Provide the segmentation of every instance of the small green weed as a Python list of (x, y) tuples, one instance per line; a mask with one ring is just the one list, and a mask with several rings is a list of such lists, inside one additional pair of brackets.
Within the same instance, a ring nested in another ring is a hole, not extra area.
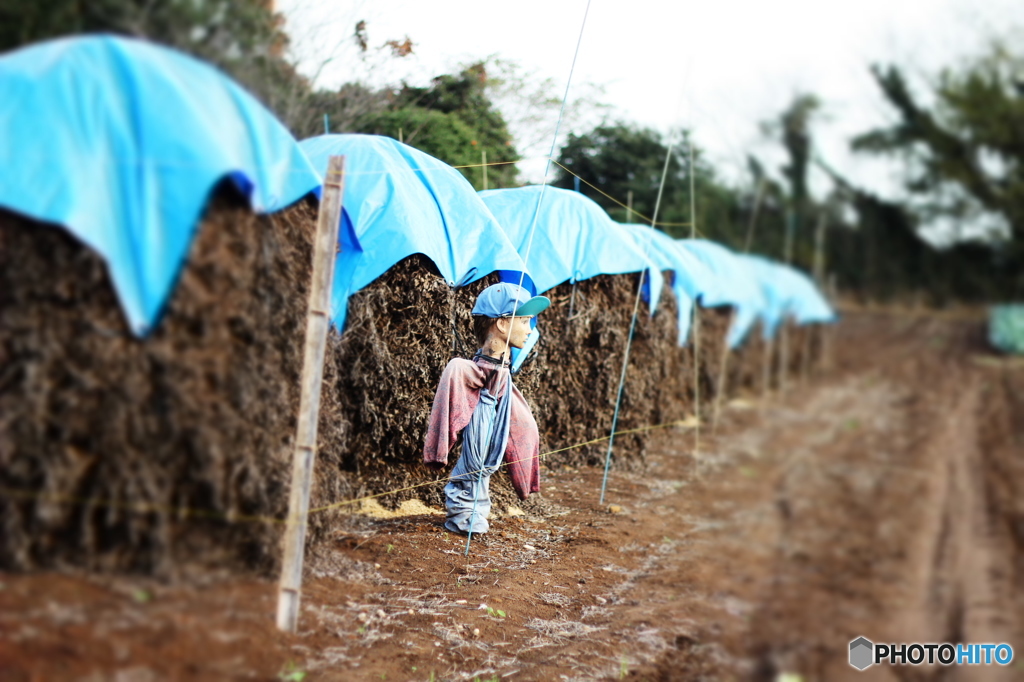
[(300, 669), (293, 661), (290, 661), (283, 666), (281, 671), (278, 674), (278, 680), (281, 682), (303, 682), (308, 673)]
[(502, 610), (493, 608), (488, 606), (487, 611), (488, 615), (493, 616), (491, 617), (505, 618), (507, 614)]

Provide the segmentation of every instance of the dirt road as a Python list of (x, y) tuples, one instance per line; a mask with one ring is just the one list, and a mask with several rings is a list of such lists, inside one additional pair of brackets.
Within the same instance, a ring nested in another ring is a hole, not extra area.
[[(664, 431), (651, 447), (646, 472), (612, 474), (606, 505), (598, 504), (599, 470), (545, 470), (544, 494), (520, 516), (499, 518), (464, 558), (464, 540), (443, 532), (439, 515), (424, 514), (388, 519), (352, 517), (312, 561), (299, 636), (282, 636), (273, 629), (274, 583), (260, 578), (186, 574), (175, 584), (71, 574), (0, 575), (0, 679), (7, 680), (421, 680), (740, 680), (911, 680), (1024, 680), (1024, 367), (985, 355), (978, 329), (969, 323), (856, 314), (843, 321), (832, 372), (765, 401), (733, 403), (716, 437), (704, 432), (695, 455), (692, 431)], [(1008, 642), (1019, 657), (1008, 667), (873, 667), (861, 674), (847, 665), (847, 643), (860, 635), (876, 642)]]

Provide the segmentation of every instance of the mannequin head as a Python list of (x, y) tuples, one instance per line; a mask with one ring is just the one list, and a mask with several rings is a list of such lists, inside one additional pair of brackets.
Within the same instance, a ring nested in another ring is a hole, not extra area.
[(530, 320), (532, 316), (507, 317), (493, 318), (478, 316), (474, 318), (474, 331), (481, 348), (481, 353), (493, 358), (499, 358), (505, 353), (507, 347), (522, 348), (531, 330)]
[(523, 348), (531, 330), (530, 320), (538, 314), (549, 307), (550, 300), (542, 296), (531, 296), (529, 292), (521, 286), (508, 283), (497, 283), (486, 288), (479, 294), (472, 310), (474, 331), (478, 341), (481, 345), (481, 354), (492, 358), (499, 359), (506, 355), (509, 348)]

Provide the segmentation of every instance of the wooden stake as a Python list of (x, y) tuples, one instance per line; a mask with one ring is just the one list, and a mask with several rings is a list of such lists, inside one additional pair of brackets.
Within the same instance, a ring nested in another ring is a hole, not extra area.
[(765, 401), (769, 397), (770, 391), (773, 344), (772, 339), (763, 339), (762, 340), (764, 350), (762, 354), (763, 361), (762, 366), (762, 397)]
[(314, 243), (312, 279), (309, 300), (298, 420), (292, 471), (288, 518), (284, 540), (282, 570), (280, 579), (276, 621), (278, 629), (288, 632), (296, 632), (301, 592), (304, 552), (313, 468), (315, 459), (320, 397), (327, 335), (330, 323), (331, 295), (342, 207), (344, 183), (344, 157), (331, 155), (323, 188)]
[(488, 190), (488, 175), (487, 156), (485, 150), (481, 150), (482, 160), (482, 182), (484, 191)]

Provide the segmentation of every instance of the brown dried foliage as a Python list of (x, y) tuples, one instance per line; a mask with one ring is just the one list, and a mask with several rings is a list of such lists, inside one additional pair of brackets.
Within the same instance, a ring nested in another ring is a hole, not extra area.
[[(9, 568), (68, 565), (172, 573), (185, 558), (223, 566), (244, 565), (268, 571), (276, 565), (282, 519), (286, 511), (288, 476), (297, 412), (315, 207), (304, 203), (267, 218), (220, 199), (203, 222), (163, 319), (151, 337), (138, 340), (127, 329), (102, 260), (60, 230), (0, 213), (0, 565)], [(419, 486), (379, 499), (389, 507), (413, 496), (440, 507), (446, 473), (429, 471), (421, 463), (423, 441), (435, 387), (448, 360), (475, 352), (470, 312), (477, 293), (497, 279), (492, 275), (459, 290), (450, 289), (426, 257), (414, 254), (351, 297), (346, 331), (329, 339), (321, 404), (313, 509), (404, 487)], [(547, 293), (554, 305), (541, 316), (542, 340), (516, 381), (532, 408), (540, 429), (542, 454), (609, 435), (639, 275), (617, 275), (562, 285)], [(624, 431), (681, 420), (693, 413), (693, 346), (677, 346), (675, 302), (667, 286), (655, 316), (640, 305), (616, 430)], [(708, 416), (717, 386), (728, 310), (702, 310), (700, 352), (701, 413)], [(755, 343), (732, 355), (729, 393), (760, 381), (761, 356)], [(619, 467), (641, 467), (650, 431), (616, 436), (613, 463)], [(546, 465), (591, 465), (604, 463), (606, 441), (549, 456)], [(310, 515), (310, 546), (327, 537), (337, 517), (354, 511), (350, 505)], [(498, 508), (517, 502), (505, 475), (491, 479)]]
[[(101, 259), (63, 230), (0, 214), (0, 488), (0, 565), (21, 568), (67, 564), (166, 573), (183, 557), (203, 556), (219, 563), (240, 560), (250, 566), (270, 565), (277, 551), (278, 524), (231, 522), (245, 516), (282, 516), (286, 502), (286, 473), (295, 429), (315, 207), (302, 204), (271, 217), (258, 217), (225, 199), (216, 202), (203, 223), (158, 329), (144, 340), (130, 334)], [(321, 434), (326, 441), (336, 437), (333, 405), (325, 400)], [(334, 354), (329, 354), (324, 385), (335, 382)]]

